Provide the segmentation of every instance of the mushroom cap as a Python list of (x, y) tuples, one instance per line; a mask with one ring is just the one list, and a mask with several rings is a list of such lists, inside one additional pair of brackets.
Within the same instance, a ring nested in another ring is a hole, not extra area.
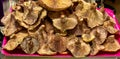
[(56, 35), (52, 37), (49, 43), (49, 46), (51, 50), (57, 52), (61, 53), (66, 51), (67, 47), (66, 49), (67, 40), (66, 37), (64, 37), (57, 33), (58, 34), (54, 34)]
[(103, 44), (105, 41), (107, 37), (108, 33), (105, 29), (104, 27), (100, 26), (92, 30), (90, 34), (94, 35), (95, 37), (94, 41), (98, 44)]
[(59, 11), (64, 10), (71, 6), (72, 5), (72, 1), (70, 0), (56, 0), (58, 1), (54, 0), (38, 0), (40, 5), (41, 6), (45, 8), (50, 11)]
[(22, 6), (21, 4), (20, 6), (24, 7), (20, 9), (23, 9), (24, 12), (16, 11), (15, 10), (14, 15), (20, 25), (24, 27), (29, 30), (33, 30), (35, 28), (41, 23), (41, 19), (42, 19), (47, 15), (47, 11), (38, 5), (37, 4), (36, 2), (31, 1), (31, 3), (29, 3), (29, 0), (28, 2), (24, 2)]
[(83, 39), (78, 39), (77, 37), (73, 36), (71, 36), (68, 41), (67, 48), (72, 54), (74, 57), (83, 57), (89, 54), (91, 49), (89, 44), (86, 43), (81, 40)]
[(107, 38), (105, 43), (103, 44), (105, 48), (103, 51), (111, 52), (115, 52), (119, 50), (120, 50), (120, 45), (118, 41), (116, 40), (114, 35), (109, 35), (111, 36), (107, 36), (109, 37)]
[(83, 41), (88, 42), (92, 42), (90, 41), (94, 40), (95, 36), (91, 34), (92, 35), (88, 34), (82, 34), (82, 37)]
[(10, 40), (8, 40), (8, 41), (4, 47), (3, 48), (10, 51), (15, 49), (19, 44), (21, 44), (24, 38), (24, 37), (28, 36), (27, 32), (25, 31), (21, 31), (17, 33), (12, 35), (10, 38)]
[(95, 41), (92, 41), (92, 43), (90, 55), (95, 55), (100, 51), (102, 51), (105, 47), (102, 45), (97, 44)]
[(39, 48), (39, 43), (38, 39), (32, 37), (26, 36), (28, 37), (25, 37), (23, 41), (20, 46), (21, 46), (22, 49), (25, 53), (30, 54), (34, 54)]
[(67, 30), (69, 30), (75, 28), (75, 27), (78, 23), (76, 19), (72, 18), (66, 18), (62, 19), (58, 18), (59, 19), (54, 19), (53, 22), (54, 27), (55, 27), (63, 32)]
[[(97, 7), (96, 3), (90, 4), (91, 3), (87, 3), (83, 1), (79, 1), (79, 3), (77, 7), (76, 8), (76, 12), (75, 13), (78, 17), (79, 21), (80, 20), (84, 18), (87, 18), (87, 23), (90, 28), (94, 28), (95, 27), (103, 24), (104, 20), (104, 19), (103, 15), (100, 11), (96, 10), (96, 5)], [(94, 22), (94, 23), (93, 24), (93, 22)]]
[(37, 52), (38, 54), (47, 55), (53, 55), (57, 53), (55, 52), (54, 52), (50, 49), (48, 44), (43, 44), (39, 50)]
[(16, 21), (15, 16), (14, 18), (13, 13), (12, 13), (8, 14), (8, 15), (3, 17), (1, 21), (4, 25), (4, 29), (3, 27), (2, 32), (5, 36), (9, 36), (21, 30), (22, 28)]
[(110, 34), (115, 34), (119, 31), (118, 30), (114, 28), (115, 23), (114, 20), (110, 17), (108, 17), (107, 21), (105, 21), (103, 25)]

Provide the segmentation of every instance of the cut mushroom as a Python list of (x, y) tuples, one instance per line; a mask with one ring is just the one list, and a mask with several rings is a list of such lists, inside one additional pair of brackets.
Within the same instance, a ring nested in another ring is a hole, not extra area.
[(39, 0), (39, 4), (43, 7), (50, 11), (59, 11), (64, 10), (71, 6), (72, 5), (72, 1), (70, 0), (56, 0), (58, 1), (54, 0)]
[(87, 56), (90, 52), (91, 49), (89, 44), (86, 43), (81, 40), (83, 39), (78, 39), (77, 37), (73, 36), (71, 36), (68, 41), (67, 48), (72, 54), (74, 57), (82, 57)]
[(78, 23), (76, 19), (74, 18), (65, 18), (64, 16), (61, 18), (53, 19), (53, 24), (55, 27), (63, 32), (65, 32), (67, 30), (73, 29), (77, 24)]
[(102, 51), (105, 47), (102, 45), (97, 44), (95, 41), (92, 41), (92, 43), (90, 55), (95, 55), (100, 51)]
[(88, 42), (90, 42), (95, 39), (95, 36), (91, 34), (92, 35), (88, 34), (82, 34), (82, 37), (83, 41)]
[(50, 49), (53, 51), (61, 53), (66, 51), (67, 47), (66, 49), (67, 40), (66, 37), (63, 37), (59, 34), (54, 34), (56, 35), (52, 37), (49, 43)]
[(10, 39), (9, 41), (8, 39), (8, 41), (4, 47), (3, 48), (9, 51), (13, 50), (20, 44), (21, 44), (24, 38), (24, 37), (28, 36), (27, 32), (25, 31), (20, 31), (22, 32), (18, 32), (18, 33), (11, 36)]
[(23, 41), (20, 46), (21, 46), (22, 49), (25, 53), (30, 54), (34, 54), (39, 48), (39, 43), (38, 39), (31, 37), (27, 36), (29, 37), (25, 37)]
[(107, 37), (108, 33), (104, 28), (105, 27), (100, 26), (92, 30), (90, 34), (95, 36), (95, 37), (94, 41), (98, 44), (103, 44)]
[(12, 13), (8, 14), (8, 15), (3, 17), (1, 21), (4, 25), (5, 26), (2, 30), (2, 31), (5, 36), (9, 36), (21, 30), (22, 28), (16, 21), (13, 15), (12, 14), (14, 13)]
[(110, 52), (115, 52), (119, 50), (120, 50), (120, 45), (118, 41), (116, 40), (114, 35), (110, 35), (106, 40), (107, 41), (103, 44), (105, 48), (103, 51)]

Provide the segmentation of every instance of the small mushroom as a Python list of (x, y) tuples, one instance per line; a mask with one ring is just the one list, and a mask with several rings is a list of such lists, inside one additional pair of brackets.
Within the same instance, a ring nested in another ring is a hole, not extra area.
[(75, 27), (78, 23), (76, 19), (74, 18), (69, 18), (71, 17), (68, 18), (63, 15), (64, 16), (60, 16), (63, 18), (57, 18), (52, 20), (53, 22), (54, 27), (55, 27), (61, 31), (64, 32), (67, 30), (69, 30), (75, 28)]
[(74, 29), (68, 31), (68, 34), (73, 34), (77, 36), (81, 36), (83, 34), (87, 34), (91, 31), (89, 27), (88, 27), (84, 21), (82, 21), (78, 22), (78, 23)]
[(10, 38), (10, 40), (8, 40), (8, 41), (3, 48), (9, 51), (11, 51), (15, 49), (19, 44), (21, 44), (24, 38), (24, 37), (28, 36), (27, 32), (25, 31), (21, 31), (17, 33), (12, 35)]
[(83, 57), (88, 55), (89, 54), (91, 49), (89, 44), (86, 43), (81, 40), (83, 39), (80, 39), (74, 36), (72, 36), (68, 38), (69, 40), (68, 39), (67, 49), (71, 52), (74, 57)]
[(114, 28), (115, 23), (113, 19), (110, 17), (109, 18), (108, 16), (107, 21), (105, 21), (103, 25), (110, 34), (115, 34), (119, 31), (118, 30)]
[(66, 49), (67, 40), (66, 37), (64, 37), (57, 33), (58, 34), (54, 34), (56, 35), (54, 36), (50, 39), (49, 46), (51, 50), (57, 52), (61, 53), (66, 51), (67, 47)]
[(25, 37), (23, 41), (20, 46), (21, 46), (22, 49), (25, 53), (30, 54), (34, 54), (39, 48), (39, 43), (38, 39), (31, 37), (27, 36), (29, 37)]
[(86, 18), (88, 15), (90, 8), (90, 3), (86, 3), (85, 1), (81, 0), (78, 2), (78, 4), (75, 9), (75, 13), (78, 17), (79, 20), (83, 18)]
[(105, 47), (102, 45), (97, 44), (95, 41), (92, 41), (92, 43), (90, 55), (95, 55), (100, 51), (102, 51)]
[(40, 5), (41, 6), (45, 8), (50, 11), (59, 11), (64, 10), (71, 6), (72, 5), (72, 1), (70, 0), (56, 0), (58, 1), (54, 0), (38, 0)]
[(105, 41), (107, 37), (108, 33), (105, 29), (104, 27), (100, 26), (92, 30), (90, 34), (95, 36), (94, 42), (95, 40), (96, 44), (103, 44)]
[(103, 44), (105, 48), (103, 51), (110, 52), (115, 52), (119, 50), (120, 50), (120, 45), (118, 41), (116, 40), (114, 35), (109, 35), (111, 36), (107, 36), (109, 37), (107, 38), (105, 43)]
[(16, 20), (13, 15), (13, 13), (12, 13), (8, 14), (8, 15), (3, 17), (1, 21), (4, 25), (4, 29), (3, 27), (2, 32), (5, 36), (9, 36), (21, 30), (22, 28), (16, 21)]
[(95, 39), (95, 36), (91, 34), (82, 34), (82, 37), (83, 41), (88, 42), (90, 42)]
[(43, 44), (39, 50), (38, 51), (37, 50), (38, 54), (47, 55), (55, 55), (57, 53), (55, 52), (54, 52), (51, 50), (50, 49), (48, 45), (49, 44)]
[(54, 30), (54, 26), (52, 24), (52, 22), (51, 22), (46, 19), (45, 21), (44, 19), (45, 23), (45, 30), (47, 33), (51, 33), (49, 32)]

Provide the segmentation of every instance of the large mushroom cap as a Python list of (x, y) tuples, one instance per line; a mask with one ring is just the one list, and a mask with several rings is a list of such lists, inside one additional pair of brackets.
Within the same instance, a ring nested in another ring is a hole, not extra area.
[(73, 36), (69, 38), (67, 46), (68, 50), (71, 52), (74, 57), (83, 57), (89, 54), (91, 49), (89, 44), (86, 43), (81, 40), (83, 39), (77, 39), (79, 38)]
[(19, 32), (15, 34), (14, 34), (10, 37), (10, 41), (9, 39), (8, 41), (4, 47), (3, 48), (7, 50), (11, 50), (10, 51), (15, 49), (18, 45), (22, 43), (23, 39), (27, 36), (28, 36), (27, 32), (26, 31), (22, 31), (20, 32)]
[(71, 6), (72, 5), (72, 1), (70, 0), (39, 0), (39, 4), (43, 7), (50, 11), (59, 11), (64, 10)]

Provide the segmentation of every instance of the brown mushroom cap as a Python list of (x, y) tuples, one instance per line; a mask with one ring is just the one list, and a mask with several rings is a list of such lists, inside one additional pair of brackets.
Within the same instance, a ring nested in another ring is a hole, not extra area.
[(82, 34), (82, 37), (83, 41), (88, 42), (92, 42), (90, 41), (94, 40), (95, 36), (91, 34)]
[(54, 0), (39, 0), (39, 4), (43, 7), (50, 11), (59, 11), (64, 10), (71, 6), (72, 5), (72, 1), (70, 0), (56, 0), (58, 1)]
[(77, 21), (75, 18), (57, 18), (53, 20), (53, 23), (54, 27), (55, 27), (63, 32), (67, 30), (72, 29), (76, 26), (78, 22)]
[(22, 49), (25, 53), (30, 54), (34, 54), (39, 48), (39, 43), (38, 39), (31, 37), (25, 37), (23, 41), (20, 46), (21, 46)]
[(94, 35), (95, 37), (94, 41), (98, 44), (103, 44), (107, 37), (108, 33), (104, 28), (105, 27), (100, 26), (92, 30), (90, 34)]
[(2, 30), (2, 31), (5, 36), (9, 36), (21, 30), (22, 28), (16, 21), (16, 20), (13, 15), (13, 13), (12, 13), (8, 14), (8, 15), (3, 17), (1, 21), (4, 25), (5, 26)]
[(41, 18), (42, 19), (46, 16), (47, 12), (46, 10), (41, 7), (37, 5), (37, 3), (33, 1), (27, 1), (29, 2), (25, 2), (21, 5), (19, 5), (23, 7), (20, 9), (23, 9), (23, 12), (21, 12), (17, 10), (14, 12), (14, 15), (17, 20), (21, 26), (22, 26), (28, 29), (28, 30), (32, 30), (38, 26), (41, 22)]
[(115, 23), (113, 19), (110, 17), (109, 18), (108, 16), (107, 21), (105, 21), (103, 25), (110, 34), (115, 34), (119, 31), (118, 30), (114, 28)]
[(83, 57), (89, 54), (91, 49), (89, 44), (86, 43), (81, 40), (83, 39), (78, 39), (77, 37), (73, 36), (71, 37), (70, 37), (68, 41), (67, 48), (72, 54), (74, 57)]
[(105, 47), (102, 45), (97, 44), (95, 41), (92, 41), (92, 43), (90, 55), (95, 55), (100, 51), (104, 49)]
[(37, 36), (38, 34), (37, 38), (38, 37), (40, 43), (39, 46), (40, 47), (37, 52), (38, 54), (47, 55), (52, 55), (57, 53), (53, 51), (49, 48), (49, 44), (50, 40), (53, 36), (53, 32), (51, 30), (49, 33), (45, 32), (46, 31), (42, 29), (43, 27), (42, 25), (39, 31), (37, 31)]
[(10, 38), (10, 40), (8, 40), (8, 41), (4, 47), (3, 48), (7, 50), (11, 50), (10, 51), (15, 49), (19, 44), (21, 44), (24, 38), (24, 37), (28, 36), (28, 35), (26, 31), (21, 31), (17, 33), (12, 35)]
[(103, 44), (105, 48), (103, 51), (111, 52), (115, 52), (119, 50), (120, 50), (120, 45), (118, 41), (116, 40), (114, 35), (109, 35), (111, 36), (107, 36), (109, 37), (107, 38), (105, 43)]
[[(89, 27), (92, 28), (96, 27), (97, 26), (102, 25), (104, 21), (103, 15), (100, 11), (96, 10), (96, 5), (97, 7), (96, 3), (90, 4), (91, 3), (87, 3), (83, 1), (79, 1), (79, 3), (77, 7), (76, 6), (76, 10), (75, 14), (78, 16), (79, 20), (84, 19), (82, 18), (87, 18), (87, 22)], [(94, 23), (93, 24), (93, 22), (94, 22)]]
[(57, 52), (61, 53), (65, 51), (66, 51), (67, 47), (66, 49), (67, 40), (66, 37), (63, 37), (59, 34), (54, 34), (56, 35), (52, 37), (49, 43), (49, 46), (51, 50)]

